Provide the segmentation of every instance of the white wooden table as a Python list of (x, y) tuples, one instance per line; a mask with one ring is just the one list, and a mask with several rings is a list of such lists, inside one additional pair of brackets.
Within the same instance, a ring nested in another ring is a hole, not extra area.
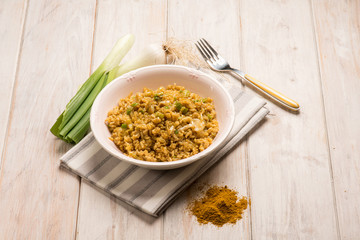
[[(197, 0), (154, 0), (150, 1), (128, 0), (81, 0), (75, 1), (53, 0), (1, 0), (0, 5), (0, 149), (1, 153), (0, 184), (0, 239), (251, 239), (360, 239), (360, 231), (360, 0), (310, 0), (306, 1), (250, 0), (203, 1)], [(118, 38), (130, 32), (136, 35), (136, 43), (128, 56), (134, 56), (147, 43), (163, 41), (170, 37), (194, 40), (203, 37), (209, 40), (231, 63), (298, 101), (302, 107), (301, 114), (292, 114), (269, 102), (268, 107), (271, 111), (266, 121), (221, 162), (200, 178), (197, 183), (225, 184), (252, 198), (252, 207), (245, 212), (244, 218), (236, 224), (219, 228), (209, 225), (202, 226), (184, 211), (188, 200), (197, 190), (192, 186), (158, 219), (139, 214), (129, 207), (99, 192), (73, 175), (59, 169), (59, 157), (71, 147), (52, 136), (48, 130), (78, 87), (99, 64)]]

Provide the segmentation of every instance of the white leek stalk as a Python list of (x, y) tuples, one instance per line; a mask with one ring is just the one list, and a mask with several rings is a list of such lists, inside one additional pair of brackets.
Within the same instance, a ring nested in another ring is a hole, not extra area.
[(115, 76), (115, 78), (133, 70), (143, 67), (153, 65), (162, 64), (166, 64), (166, 53), (161, 44), (151, 44), (144, 48), (139, 55), (125, 63), (120, 65)]

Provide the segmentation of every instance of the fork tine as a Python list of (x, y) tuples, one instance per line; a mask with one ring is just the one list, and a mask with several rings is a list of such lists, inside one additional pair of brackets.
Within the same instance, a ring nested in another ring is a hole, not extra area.
[(200, 51), (207, 57), (205, 58), (207, 61), (211, 60), (211, 56), (206, 50), (203, 46), (199, 40), (197, 43), (198, 47), (202, 50)]
[(211, 48), (209, 49), (216, 55), (214, 56), (218, 56), (218, 54), (210, 44), (203, 38), (201, 40), (209, 47), (207, 48)]
[(205, 60), (206, 62), (208, 59), (208, 58), (203, 51), (199, 46), (198, 43), (195, 43), (195, 45), (201, 54), (202, 56)]
[(200, 39), (198, 42), (198, 43), (201, 48), (204, 52), (208, 58), (208, 60), (210, 60), (214, 61), (214, 57), (213, 55), (209, 50)]

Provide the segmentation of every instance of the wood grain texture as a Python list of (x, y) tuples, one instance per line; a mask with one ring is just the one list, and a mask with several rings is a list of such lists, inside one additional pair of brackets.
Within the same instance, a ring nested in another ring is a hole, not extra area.
[(326, 114), (328, 130), (329, 146), (333, 171), (338, 213), (339, 217), (340, 234), (342, 239), (358, 239), (360, 235), (360, 149), (360, 115), (359, 111), (360, 95), (360, 5), (360, 1), (313, 1), (314, 20), (317, 37), (317, 41), (319, 54), (319, 61)]
[(24, 21), (26, 12), (27, 0), (20, 0), (14, 1), (12, 0), (0, 1), (0, 34), (1, 38), (0, 53), (1, 62), (0, 67), (0, 136), (0, 168), (1, 170), (2, 155), (8, 122), (14, 82), (16, 73), (17, 65), (23, 30)]
[(75, 177), (59, 169), (59, 158), (70, 146), (56, 139), (49, 131), (51, 126), (79, 85), (88, 76), (90, 63), (95, 1), (50, 1), (43, 0), (29, 2), (23, 37), (23, 41), (17, 75), (7, 140), (5, 144), (3, 164), (0, 177), (0, 239), (73, 239), (75, 235), (78, 202), (79, 180)]
[[(251, 235), (250, 226), (249, 209), (245, 211), (243, 219), (239, 221), (234, 225), (226, 225), (221, 228), (218, 228), (210, 224), (206, 225), (200, 225), (193, 216), (189, 215), (186, 210), (187, 204), (194, 198), (201, 196), (200, 192), (198, 188), (205, 184), (228, 185), (229, 187), (237, 190), (241, 196), (248, 196), (247, 189), (246, 152), (243, 144), (236, 148), (218, 164), (205, 174), (183, 194), (175, 202), (164, 214), (164, 239), (249, 239)], [(169, 1), (169, 29), (168, 33), (170, 37), (195, 41), (202, 37), (208, 40), (220, 53), (224, 53), (227, 59), (235, 66), (239, 66), (240, 60), (240, 25), (239, 6), (238, 1), (218, 1), (214, 0), (205, 2), (199, 1)]]
[[(150, 1), (82, 0), (78, 1), (44, 0), (2, 0), (0, 4), (1, 63), (0, 68), (0, 147), (2, 152), (0, 175), (0, 239), (123, 239), (357, 239), (360, 235), (360, 149), (360, 115), (358, 110), (360, 85), (360, 1), (330, 1), (230, 0), (223, 1), (155, 0)], [(300, 114), (292, 114), (269, 102), (271, 113), (267, 120), (221, 162), (212, 168), (170, 206), (163, 216), (157, 219), (145, 215), (84, 183), (80, 183), (77, 177), (59, 169), (59, 157), (71, 147), (52, 136), (48, 130), (80, 85), (100, 63), (118, 38), (130, 32), (136, 34), (136, 43), (125, 59), (138, 54), (147, 43), (164, 40), (167, 36), (194, 41), (201, 37), (206, 38), (230, 63), (299, 102), (302, 108)], [(200, 225), (184, 210), (191, 199), (199, 196), (199, 188), (205, 184), (227, 185), (238, 190), (240, 195), (252, 197), (252, 208), (245, 211), (244, 218), (236, 224), (217, 228), (211, 225)]]
[(313, 33), (311, 7), (309, 1), (275, 1), (263, 0), (255, 2), (248, 0), (241, 0), (242, 48), (244, 60), (244, 70), (248, 73), (294, 99), (299, 101), (301, 108), (300, 114), (292, 114), (271, 103), (268, 104), (271, 112), (268, 122), (250, 136), (248, 143), (248, 155), (249, 153), (252, 205), (252, 231), (254, 239), (337, 239), (337, 228), (335, 206), (332, 189), (327, 138), (316, 52), (315, 37)]
[[(160, 45), (166, 37), (166, 10), (167, 8), (165, 0), (157, 0), (153, 1), (99, 1), (97, 8), (96, 27), (95, 32), (93, 56), (93, 70), (97, 67), (107, 54), (115, 42), (122, 36), (128, 33), (133, 33), (136, 38), (134, 45), (124, 60), (136, 55), (149, 43), (158, 42)], [(112, 198), (110, 198), (87, 184), (81, 183), (80, 206), (78, 221), (78, 239), (160, 239), (162, 232), (162, 217), (155, 219), (139, 212)]]

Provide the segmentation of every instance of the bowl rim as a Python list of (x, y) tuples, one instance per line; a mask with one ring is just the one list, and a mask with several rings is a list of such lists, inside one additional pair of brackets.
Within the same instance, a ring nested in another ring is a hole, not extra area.
[[(182, 165), (178, 167), (180, 167), (191, 163), (201, 159), (210, 154), (220, 147), (225, 140), (228, 136), (233, 126), (235, 118), (235, 110), (234, 103), (229, 93), (221, 83), (212, 76), (201, 71), (197, 69), (184, 66), (165, 64), (158, 64), (160, 65), (155, 65), (139, 68), (124, 74), (118, 77), (111, 82), (100, 91), (93, 103), (90, 114), (90, 122), (91, 130), (96, 140), (102, 148), (112, 155), (120, 160), (142, 167), (146, 167), (156, 169), (156, 167), (166, 169), (166, 167), (175, 167), (178, 165)], [(166, 70), (178, 69), (182, 69), (187, 70), (191, 72), (195, 72), (200, 75), (204, 76), (214, 83), (226, 96), (230, 103), (229, 110), (231, 118), (230, 124), (219, 140), (216, 145), (210, 144), (210, 146), (204, 150), (198, 153), (187, 158), (169, 162), (152, 162), (136, 159), (128, 156), (123, 153), (119, 150), (115, 152), (111, 149), (106, 144), (101, 141), (97, 135), (97, 130), (94, 131), (93, 127), (95, 123), (95, 110), (101, 101), (103, 95), (118, 81), (129, 76), (134, 75), (138, 72), (142, 71), (146, 71), (149, 69), (153, 69), (158, 68)]]

